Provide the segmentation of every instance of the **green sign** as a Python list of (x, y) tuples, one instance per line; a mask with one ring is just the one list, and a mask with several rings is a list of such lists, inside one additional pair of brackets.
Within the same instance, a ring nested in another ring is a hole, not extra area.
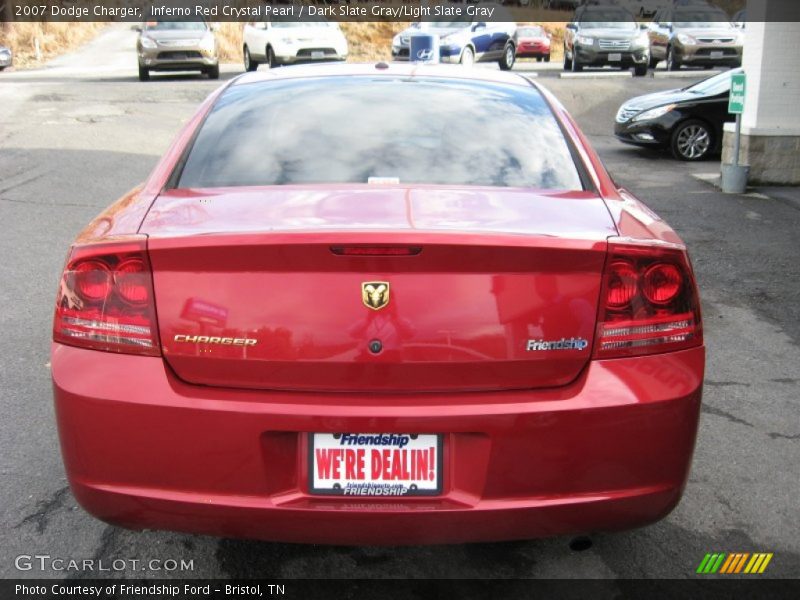
[(731, 75), (731, 88), (730, 92), (728, 110), (730, 114), (742, 114), (744, 110), (746, 83), (746, 78), (745, 73), (739, 73)]

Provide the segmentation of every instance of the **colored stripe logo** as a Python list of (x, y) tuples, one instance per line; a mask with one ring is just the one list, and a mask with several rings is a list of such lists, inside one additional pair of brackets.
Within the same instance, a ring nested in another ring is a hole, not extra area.
[(760, 574), (764, 572), (767, 566), (773, 557), (773, 553), (707, 553), (698, 567), (696, 573), (701, 574)]

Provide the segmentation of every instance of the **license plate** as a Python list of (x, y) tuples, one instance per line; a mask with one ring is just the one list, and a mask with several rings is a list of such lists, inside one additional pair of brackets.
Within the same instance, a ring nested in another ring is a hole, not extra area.
[(345, 433), (339, 434), (315, 433), (309, 435), (310, 493), (315, 494), (355, 496), (395, 496), (434, 495), (441, 493), (442, 479), (442, 436), (435, 434)]
[(325, 53), (322, 51), (312, 51), (311, 54), (312, 59), (321, 59), (325, 57)]
[(607, 56), (609, 61), (617, 62), (621, 61), (622, 57), (621, 53), (611, 53)]
[(712, 59), (716, 59), (723, 58), (724, 56), (724, 52), (720, 51), (713, 51), (709, 54)]

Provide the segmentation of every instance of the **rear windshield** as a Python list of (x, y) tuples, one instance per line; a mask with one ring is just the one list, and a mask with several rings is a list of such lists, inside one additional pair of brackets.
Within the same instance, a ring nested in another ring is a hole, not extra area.
[(583, 190), (577, 169), (559, 125), (540, 93), (532, 87), (498, 85), (450, 79), (351, 76), (343, 77), (302, 78), (230, 86), (218, 100), (201, 127), (178, 180), (178, 187), (188, 188), (326, 183), (386, 183), (499, 186), (565, 190)]
[(518, 28), (518, 32), (519, 36), (523, 36), (536, 37), (545, 35), (543, 30), (539, 27), (524, 27), (522, 28)]

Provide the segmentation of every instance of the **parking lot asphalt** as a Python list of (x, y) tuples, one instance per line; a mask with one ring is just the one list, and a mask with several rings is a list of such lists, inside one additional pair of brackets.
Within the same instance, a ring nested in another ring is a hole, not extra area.
[[(763, 577), (796, 577), (800, 566), (800, 526), (798, 522), (800, 443), (798, 396), (800, 377), (800, 304), (797, 300), (800, 277), (800, 207), (777, 194), (724, 195), (694, 175), (717, 172), (718, 162), (679, 163), (664, 154), (623, 146), (612, 135), (614, 113), (621, 102), (634, 95), (688, 85), (692, 79), (642, 78), (618, 79), (559, 79), (556, 70), (543, 70), (538, 80), (558, 96), (575, 117), (619, 184), (624, 185), (667, 220), (688, 243), (701, 288), (708, 355), (704, 405), (691, 476), (682, 502), (670, 516), (657, 524), (634, 531), (593, 534), (590, 549), (571, 551), (568, 538), (434, 547), (336, 547), (277, 544), (148, 531), (132, 532), (100, 523), (78, 508), (65, 480), (54, 422), (48, 368), (51, 321), (56, 284), (68, 245), (87, 220), (146, 176), (177, 131), (218, 82), (187, 76), (157, 76), (149, 84), (136, 81), (132, 33), (113, 28), (83, 51), (60, 60), (53, 68), (0, 75), (0, 240), (1, 322), (0, 418), (0, 577), (296, 577), (591, 578), (692, 577), (705, 552), (771, 552), (775, 555)], [(69, 559), (193, 560), (192, 571), (91, 571), (17, 570), (15, 557), (39, 554)], [(231, 77), (237, 69), (229, 66), (222, 77)]]

